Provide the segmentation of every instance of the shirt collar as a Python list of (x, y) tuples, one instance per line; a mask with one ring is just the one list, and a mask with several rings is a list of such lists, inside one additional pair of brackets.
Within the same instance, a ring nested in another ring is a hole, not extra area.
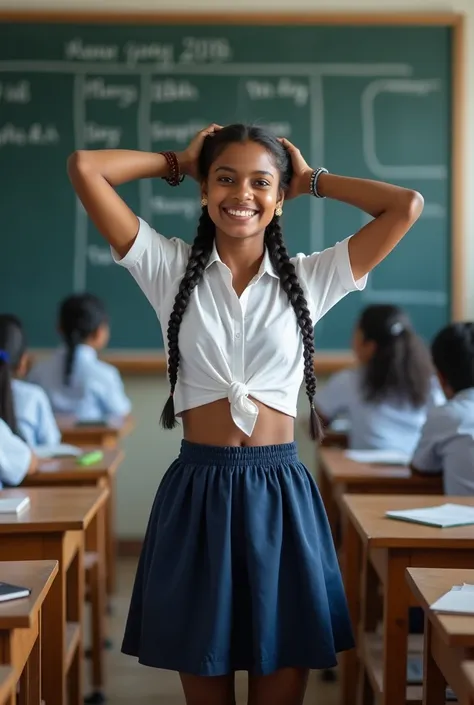
[(467, 399), (474, 401), (474, 387), (470, 387), (472, 388), (467, 388), (457, 393), (453, 398), (457, 401)]
[[(256, 282), (264, 273), (266, 273), (275, 278), (280, 279), (274, 268), (271, 262), (267, 247), (265, 247), (265, 251), (264, 256), (255, 279)], [(222, 261), (219, 256), (216, 245), (215, 240), (214, 241), (212, 251), (205, 269), (206, 269), (216, 262), (218, 262), (226, 266)]]

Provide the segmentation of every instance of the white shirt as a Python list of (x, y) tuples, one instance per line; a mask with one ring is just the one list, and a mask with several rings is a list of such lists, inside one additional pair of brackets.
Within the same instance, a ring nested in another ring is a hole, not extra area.
[(113, 416), (125, 416), (130, 413), (131, 403), (126, 395), (120, 374), (115, 367), (98, 359), (96, 350), (87, 345), (77, 345), (75, 352), (70, 382), (66, 387), (64, 379), (66, 349), (59, 348), (50, 358), (37, 364), (30, 373), (29, 379), (38, 384), (46, 391), (55, 413), (73, 415), (80, 419), (99, 420)]
[(25, 380), (13, 379), (12, 384), (13, 401), (18, 430), (24, 440), (32, 447), (44, 444), (55, 445), (61, 441), (61, 434), (58, 428), (48, 397), (42, 388)]
[(387, 399), (381, 402), (369, 402), (364, 399), (361, 383), (361, 371), (357, 369), (347, 369), (333, 375), (323, 387), (317, 391), (315, 402), (317, 408), (326, 419), (331, 420), (338, 416), (346, 418), (349, 423), (349, 447), (353, 449), (366, 450), (394, 450), (412, 453), (418, 441), (430, 406), (444, 404), (445, 398), (436, 378), (433, 378), (430, 394), (427, 405), (418, 408), (407, 402), (401, 403), (395, 399)]
[(474, 496), (474, 388), (469, 388), (458, 393), (444, 405), (432, 410), (428, 416), (421, 438), (413, 456), (412, 465), (418, 470), (424, 472), (443, 472), (443, 478), (445, 495)]
[(0, 418), (0, 489), (5, 484), (9, 486), (15, 486), (20, 484), (26, 475), (31, 462), (32, 452), (26, 443), (13, 433), (7, 424)]
[[(215, 245), (202, 278), (192, 294), (182, 321), (179, 338), (180, 363), (174, 401), (176, 413), (228, 397), (233, 421), (247, 436), (251, 436), (258, 416), (258, 407), (248, 396), (295, 418), (298, 392), (303, 378), (303, 342), (294, 311), (266, 252), (258, 272), (239, 298), (233, 289), (231, 271), (220, 259)], [(114, 260), (129, 270), (153, 307), (161, 324), (164, 341), (175, 297), (189, 258), (190, 246), (180, 239), (167, 239), (139, 218), (139, 231), (132, 247), (122, 260), (113, 249)], [(292, 260), (309, 306), (313, 324), (350, 291), (365, 288), (366, 277), (356, 283), (352, 276), (347, 239), (332, 247), (309, 256), (299, 255)]]

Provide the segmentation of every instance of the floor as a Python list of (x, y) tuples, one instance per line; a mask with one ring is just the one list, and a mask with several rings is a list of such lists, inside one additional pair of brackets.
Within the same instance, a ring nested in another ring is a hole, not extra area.
[[(114, 600), (114, 614), (109, 619), (109, 635), (112, 640), (113, 648), (106, 652), (107, 670), (106, 692), (108, 705), (185, 705), (177, 673), (157, 670), (139, 665), (136, 660), (121, 654), (120, 649), (124, 621), (126, 617), (135, 568), (135, 560), (123, 559), (119, 561), (118, 578), (118, 592)], [(338, 698), (338, 684), (321, 683), (319, 674), (315, 672), (311, 674), (304, 705), (335, 705)], [(246, 673), (238, 673), (236, 679), (237, 705), (246, 705)]]

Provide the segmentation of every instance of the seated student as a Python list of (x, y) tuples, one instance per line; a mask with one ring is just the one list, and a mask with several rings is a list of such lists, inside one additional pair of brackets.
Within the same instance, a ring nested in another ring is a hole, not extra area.
[(430, 406), (443, 403), (444, 396), (435, 376), (428, 349), (414, 331), (408, 318), (398, 307), (391, 305), (372, 305), (364, 310), (357, 324), (353, 338), (353, 347), (358, 363), (357, 368), (344, 370), (332, 376), (327, 383), (316, 395), (316, 407), (324, 422), (329, 424), (336, 416), (344, 416), (349, 422), (349, 448), (364, 450), (392, 450), (412, 453), (417, 443)]
[(26, 475), (35, 472), (37, 467), (37, 458), (32, 450), (19, 436), (15, 434), (4, 420), (0, 418), (0, 489), (4, 486), (16, 486), (20, 484)]
[(109, 338), (108, 318), (103, 304), (96, 296), (84, 293), (70, 296), (61, 303), (59, 315), (59, 330), (64, 340), (64, 346), (59, 349), (48, 359), (37, 364), (30, 373), (29, 379), (44, 388), (56, 413), (71, 414), (81, 419), (94, 421), (113, 416), (125, 416), (131, 411), (131, 403), (125, 393), (123, 382), (117, 369), (111, 365), (99, 360), (97, 353), (107, 345)]
[(50, 403), (44, 391), (38, 386), (22, 379), (26, 371), (27, 359), (26, 342), (21, 323), (17, 317), (4, 313), (0, 317), (0, 376), (3, 385), (4, 395), (8, 395), (7, 388), (11, 388), (14, 418), (11, 423), (6, 419), (4, 406), (6, 397), (0, 401), (0, 417), (7, 421), (11, 426), (29, 446), (33, 447), (43, 444), (58, 444), (62, 438), (55, 420)]
[(470, 496), (474, 495), (474, 322), (450, 324), (439, 332), (432, 344), (432, 358), (447, 399), (445, 404), (431, 410), (422, 431), (421, 437), (412, 459), (412, 468), (418, 472), (443, 472), (444, 490), (447, 495)]

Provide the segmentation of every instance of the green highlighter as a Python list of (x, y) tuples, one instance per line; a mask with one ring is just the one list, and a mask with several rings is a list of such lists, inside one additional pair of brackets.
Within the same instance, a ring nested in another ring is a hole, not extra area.
[(87, 453), (77, 458), (77, 464), (84, 466), (89, 466), (102, 460), (104, 456), (104, 451), (98, 450), (91, 452)]

